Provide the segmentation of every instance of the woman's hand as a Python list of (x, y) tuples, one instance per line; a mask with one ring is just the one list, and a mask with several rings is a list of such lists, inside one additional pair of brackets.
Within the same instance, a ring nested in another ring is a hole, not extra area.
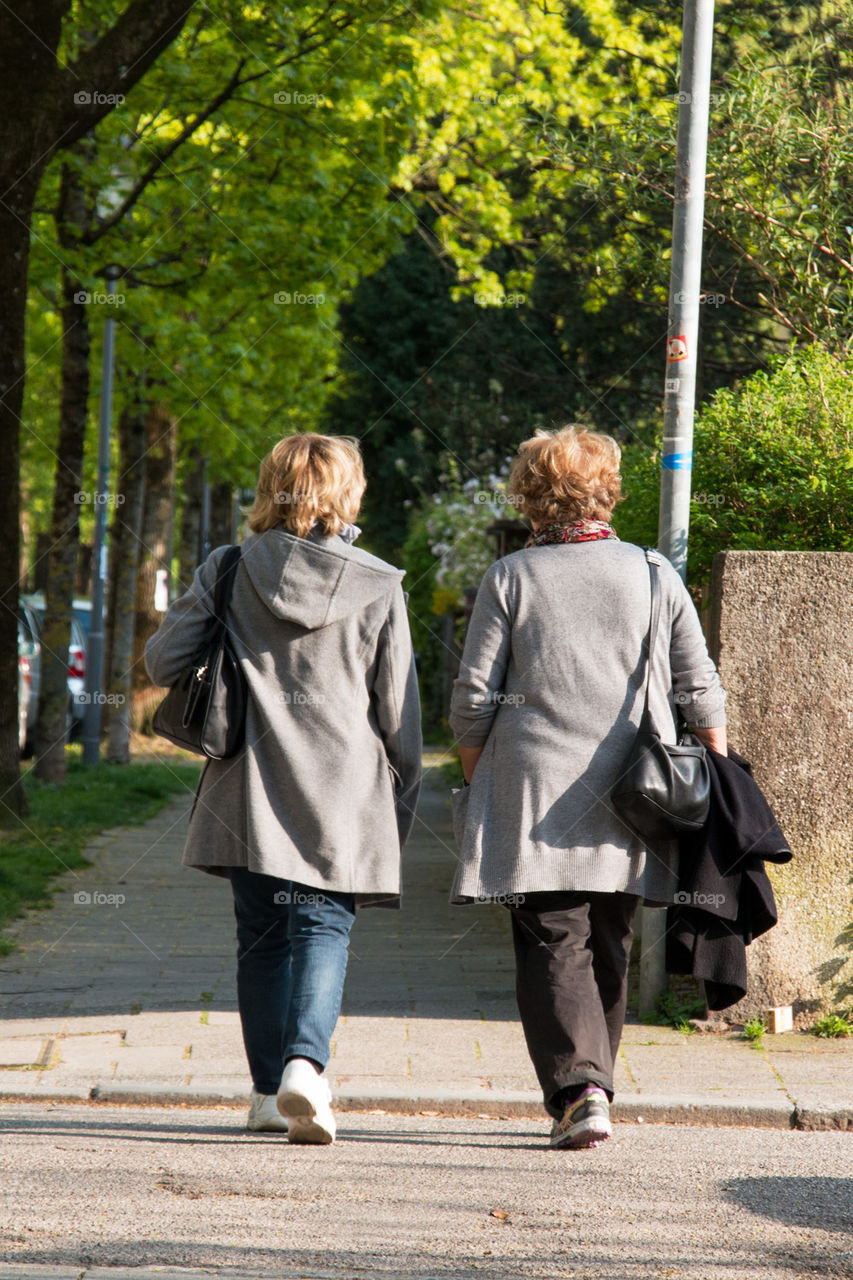
[(460, 744), (458, 748), (464, 777), (466, 782), (470, 782), (479, 759), (482, 754), (483, 746), (473, 747), (467, 747)]
[(727, 756), (727, 735), (725, 726), (708, 728), (692, 728), (688, 730), (701, 741), (704, 746), (723, 756)]

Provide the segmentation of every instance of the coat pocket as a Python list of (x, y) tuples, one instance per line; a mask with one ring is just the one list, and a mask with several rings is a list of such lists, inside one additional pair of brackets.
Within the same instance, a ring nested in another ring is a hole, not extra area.
[(454, 836), (460, 849), (463, 847), (468, 805), (471, 790), (470, 786), (464, 786), (451, 793), (451, 817)]

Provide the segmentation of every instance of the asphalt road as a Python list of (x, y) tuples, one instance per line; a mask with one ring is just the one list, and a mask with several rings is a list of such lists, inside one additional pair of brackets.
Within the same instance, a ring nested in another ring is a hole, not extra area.
[(141, 1280), (159, 1268), (187, 1268), (213, 1275), (427, 1280), (434, 1277), (575, 1278), (695, 1277), (704, 1280), (792, 1280), (796, 1277), (853, 1276), (853, 1133), (689, 1128), (632, 1124), (617, 1127), (614, 1139), (597, 1151), (550, 1153), (545, 1122), (342, 1114), (339, 1143), (330, 1148), (297, 1148), (272, 1135), (247, 1135), (242, 1111), (7, 1105), (0, 1106), (0, 1276), (108, 1277), (132, 1266)]

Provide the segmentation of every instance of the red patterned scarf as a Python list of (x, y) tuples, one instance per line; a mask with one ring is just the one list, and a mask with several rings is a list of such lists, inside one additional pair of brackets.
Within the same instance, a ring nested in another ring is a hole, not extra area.
[(585, 542), (604, 539), (619, 539), (611, 524), (605, 521), (587, 518), (568, 524), (554, 523), (544, 527), (537, 533), (531, 533), (524, 544), (525, 548), (544, 545), (577, 542)]

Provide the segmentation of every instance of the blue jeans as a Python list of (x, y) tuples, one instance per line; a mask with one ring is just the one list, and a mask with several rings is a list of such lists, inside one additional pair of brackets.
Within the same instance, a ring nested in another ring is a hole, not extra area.
[(277, 1094), (285, 1062), (292, 1057), (309, 1058), (324, 1069), (329, 1059), (330, 1042), (340, 1010), (348, 957), (349, 935), (355, 916), (354, 895), (327, 891), (238, 868), (229, 869), (237, 924), (237, 993), (244, 1043), (254, 1088), (262, 1094)]

